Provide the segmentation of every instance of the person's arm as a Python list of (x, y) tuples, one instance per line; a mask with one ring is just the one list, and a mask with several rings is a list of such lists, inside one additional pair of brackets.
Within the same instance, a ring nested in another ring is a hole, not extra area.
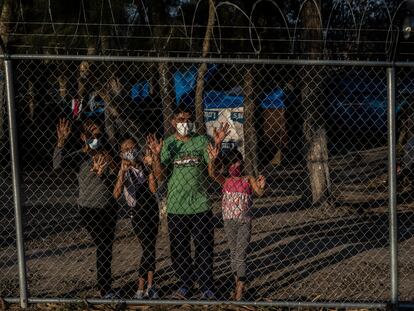
[(210, 177), (215, 181), (222, 185), (225, 183), (225, 177), (222, 175), (217, 173), (216, 168), (216, 164), (218, 155), (220, 151), (220, 146), (218, 145), (214, 146), (210, 144), (207, 146), (208, 158), (209, 156), (208, 168), (208, 172)]
[(121, 163), (121, 165), (115, 184), (113, 192), (113, 197), (118, 200), (120, 197), (124, 186), (126, 171), (129, 169), (130, 165), (130, 164), (123, 160)]
[(155, 177), (153, 173), (151, 172), (148, 177), (149, 188), (151, 192), (152, 194), (153, 192), (153, 194), (157, 192), (157, 182)]
[(143, 156), (143, 161), (148, 179), (148, 183), (149, 189), (152, 193), (156, 193), (157, 191), (157, 181), (154, 175), (153, 170), (153, 163), (154, 163), (153, 159), (153, 155), (150, 149), (146, 147), (144, 158)]
[(163, 141), (162, 139), (158, 141), (154, 134), (148, 136), (147, 141), (148, 148), (149, 148), (152, 154), (152, 167), (154, 176), (158, 182), (162, 182), (163, 181), (165, 177), (164, 172), (164, 168), (162, 164), (162, 159), (164, 163), (166, 161), (168, 156), (168, 152), (167, 147), (163, 145)]
[(53, 157), (53, 169), (56, 170), (60, 168), (62, 168), (63, 158), (63, 148), (55, 147)]
[(254, 191), (258, 196), (262, 196), (264, 193), (265, 188), (266, 184), (266, 181), (264, 176), (261, 175), (257, 178), (255, 178), (251, 176), (249, 176), (249, 182), (252, 187)]
[(57, 128), (57, 144), (54, 150), (53, 159), (53, 169), (55, 170), (63, 167), (64, 158), (63, 151), (66, 144), (66, 142), (71, 132), (70, 124), (68, 120), (62, 119), (60, 119)]
[(161, 163), (161, 159), (159, 154), (157, 155), (154, 154), (153, 157), (153, 171), (154, 177), (159, 181), (157, 182), (161, 182), (163, 181), (165, 177), (164, 173), (164, 169)]
[(224, 185), (226, 179), (225, 178), (223, 175), (217, 173), (216, 168), (216, 164), (215, 166), (216, 160), (213, 161), (210, 161), (208, 165), (208, 169), (209, 175), (212, 179), (221, 185)]

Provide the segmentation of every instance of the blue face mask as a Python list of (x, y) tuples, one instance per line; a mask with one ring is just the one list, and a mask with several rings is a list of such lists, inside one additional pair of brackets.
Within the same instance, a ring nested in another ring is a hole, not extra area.
[(91, 138), (87, 140), (87, 143), (90, 148), (94, 150), (98, 149), (100, 146), (100, 140), (97, 138)]

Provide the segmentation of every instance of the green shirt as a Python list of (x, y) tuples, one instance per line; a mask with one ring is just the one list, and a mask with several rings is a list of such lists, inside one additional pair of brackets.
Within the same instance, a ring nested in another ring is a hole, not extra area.
[(168, 169), (169, 173), (167, 205), (167, 212), (173, 214), (189, 215), (204, 212), (210, 209), (210, 206), (207, 194), (208, 166), (209, 159), (207, 150), (208, 142), (208, 136), (194, 135), (186, 142), (180, 141), (176, 139), (174, 134), (165, 140), (161, 153), (161, 163)]

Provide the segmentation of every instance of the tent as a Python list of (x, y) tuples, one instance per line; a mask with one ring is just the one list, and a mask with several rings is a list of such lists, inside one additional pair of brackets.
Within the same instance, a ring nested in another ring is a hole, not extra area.
[[(244, 136), (243, 129), (245, 121), (244, 116), (244, 97), (242, 94), (242, 89), (239, 87), (226, 91), (220, 91), (212, 90), (204, 92), (204, 97), (203, 101), (204, 109), (204, 116), (208, 134), (213, 136), (213, 131), (215, 127), (219, 127), (221, 123), (226, 122), (230, 125), (230, 133), (223, 143), (222, 149), (230, 149), (237, 147), (244, 155)], [(271, 145), (280, 145), (283, 136), (286, 135), (285, 130), (285, 121), (284, 114), (286, 106), (284, 93), (282, 89), (277, 88), (265, 94), (259, 102), (264, 111), (268, 111), (270, 114), (264, 114), (265, 122), (267, 122), (267, 127), (272, 129), (272, 131), (269, 130)]]

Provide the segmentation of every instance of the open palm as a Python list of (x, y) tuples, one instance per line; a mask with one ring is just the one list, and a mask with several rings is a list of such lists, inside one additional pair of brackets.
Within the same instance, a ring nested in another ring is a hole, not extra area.
[(221, 123), (220, 127), (218, 129), (216, 128), (215, 127), (213, 131), (214, 141), (216, 145), (220, 145), (224, 140), (230, 133), (229, 128), (230, 127), (228, 123)]
[(71, 129), (69, 121), (64, 119), (60, 119), (57, 127), (57, 131), (58, 145), (61, 147), (63, 147), (71, 132)]
[(212, 161), (216, 159), (217, 159), (218, 155), (219, 155), (220, 149), (219, 145), (214, 146), (211, 144), (209, 144), (207, 148), (209, 159)]
[(155, 135), (156, 134), (150, 134), (147, 138), (147, 145), (150, 151), (155, 155), (159, 155), (161, 152), (163, 144), (163, 140), (162, 139), (158, 140)]
[(91, 170), (91, 171), (96, 173), (99, 176), (101, 176), (108, 165), (108, 162), (107, 157), (101, 154), (100, 154), (93, 156), (93, 166)]

